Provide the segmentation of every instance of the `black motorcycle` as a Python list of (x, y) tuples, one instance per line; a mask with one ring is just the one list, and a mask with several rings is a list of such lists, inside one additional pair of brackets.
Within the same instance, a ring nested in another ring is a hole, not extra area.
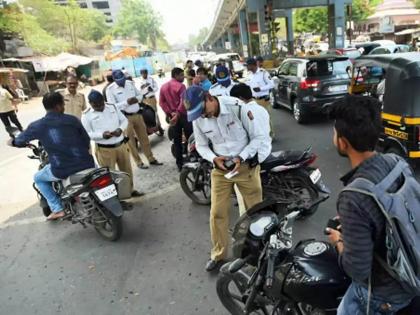
[[(73, 224), (79, 223), (86, 228), (87, 224), (91, 224), (101, 236), (110, 241), (116, 241), (121, 237), (123, 229), (122, 220), (123, 210), (119, 198), (124, 199), (131, 194), (128, 175), (124, 173), (120, 172), (111, 173), (108, 168), (86, 169), (62, 180), (52, 183), (54, 189), (59, 195), (62, 200), (64, 206), (65, 216), (60, 220), (70, 220)], [(39, 170), (48, 165), (48, 154), (39, 142), (38, 146), (28, 143), (28, 147), (32, 149), (33, 155), (28, 157), (32, 159), (40, 160)], [(41, 207), (45, 216), (51, 215), (51, 211), (46, 200), (42, 195), (34, 183), (33, 188), (37, 192)]]
[[(270, 198), (276, 200), (278, 208), (287, 206), (300, 207), (305, 210), (304, 214), (310, 214), (317, 210), (318, 205), (329, 197), (330, 191), (323, 183), (320, 170), (310, 166), (316, 159), (316, 155), (312, 153), (310, 148), (304, 151), (283, 151), (273, 152), (261, 165), (261, 177), (264, 199)], [(210, 204), (211, 176), (212, 164), (201, 157), (196, 150), (194, 137), (193, 135), (188, 139), (187, 152), (187, 161), (183, 166), (180, 176), (180, 181), (181, 187), (187, 196), (195, 203), (205, 205)]]

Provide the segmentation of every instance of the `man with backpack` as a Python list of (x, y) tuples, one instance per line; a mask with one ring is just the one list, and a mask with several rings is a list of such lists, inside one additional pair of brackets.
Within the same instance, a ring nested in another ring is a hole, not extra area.
[(375, 153), (375, 149), (382, 125), (380, 115), (380, 106), (375, 98), (363, 96), (348, 95), (334, 104), (332, 114), (334, 121), (334, 143), (340, 156), (347, 157), (350, 161), (352, 170), (341, 178), (345, 187), (338, 197), (337, 206), (340, 224), (337, 229), (328, 228), (327, 232), (331, 243), (339, 252), (339, 263), (352, 281), (338, 309), (337, 315), (376, 314), (394, 314), (409, 304), (413, 297), (419, 294), (420, 287), (418, 274), (419, 270), (420, 218), (420, 187), (407, 163), (397, 155)]

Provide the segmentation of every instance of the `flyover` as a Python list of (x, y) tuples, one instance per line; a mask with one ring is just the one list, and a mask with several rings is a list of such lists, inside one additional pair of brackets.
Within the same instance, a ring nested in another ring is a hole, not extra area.
[(287, 44), (289, 53), (293, 53), (294, 49), (293, 18), (293, 9), (298, 8), (324, 6), (328, 6), (329, 36), (329, 41), (330, 47), (342, 48), (345, 42), (346, 6), (352, 3), (352, 0), (220, 0), (216, 12), (215, 17), (211, 26), (208, 34), (202, 45), (207, 48), (220, 52), (229, 51), (241, 52), (245, 57), (252, 55), (257, 51), (262, 55), (267, 56), (271, 56), (271, 44), (275, 33), (271, 31), (270, 20), (277, 18), (284, 18), (287, 37)]

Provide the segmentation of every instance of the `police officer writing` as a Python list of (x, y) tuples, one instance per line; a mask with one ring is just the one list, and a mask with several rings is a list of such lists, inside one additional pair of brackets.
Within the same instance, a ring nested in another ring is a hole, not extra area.
[(271, 107), (269, 94), (270, 90), (274, 88), (274, 84), (271, 79), (269, 73), (265, 70), (257, 66), (257, 61), (253, 58), (249, 58), (246, 63), (249, 74), (248, 78), (246, 83), (250, 86), (253, 92), (253, 96), (258, 104), (265, 108), (268, 112), (270, 116), (270, 136), (274, 139), (274, 131), (271, 118)]
[(99, 165), (114, 170), (117, 164), (119, 170), (130, 175), (133, 198), (143, 195), (133, 188), (133, 174), (130, 159), (130, 154), (128, 146), (125, 142), (123, 131), (128, 127), (128, 119), (113, 105), (105, 104), (102, 94), (96, 90), (92, 90), (88, 96), (89, 104), (92, 106), (82, 114), (82, 123), (89, 136), (96, 144), (95, 154)]
[(157, 161), (153, 155), (148, 137), (146, 126), (142, 116), (139, 112), (141, 108), (139, 104), (142, 100), (142, 95), (135, 86), (134, 82), (127, 79), (121, 70), (114, 70), (112, 74), (114, 81), (108, 88), (106, 92), (108, 102), (115, 105), (120, 110), (121, 110), (128, 120), (127, 134), (129, 138), (129, 146), (132, 157), (139, 168), (144, 169), (148, 168), (142, 161), (137, 149), (135, 135), (139, 141), (144, 153), (149, 161), (150, 165), (163, 165)]
[[(189, 121), (193, 121), (193, 127), (198, 151), (201, 156), (215, 165), (211, 175), (211, 196), (210, 227), (212, 243), (211, 256), (205, 267), (208, 272), (217, 268), (226, 257), (228, 241), (229, 212), (231, 204), (231, 194), (235, 183), (242, 194), (247, 209), (262, 201), (262, 192), (259, 163), (267, 157), (256, 153), (261, 145), (271, 148), (271, 140), (268, 134), (268, 129), (252, 127), (252, 122), (258, 114), (253, 112), (245, 103), (241, 105), (241, 101), (235, 98), (226, 96), (214, 97), (195, 85), (187, 89), (185, 96), (185, 104)], [(209, 147), (209, 140), (212, 144), (212, 148)]]

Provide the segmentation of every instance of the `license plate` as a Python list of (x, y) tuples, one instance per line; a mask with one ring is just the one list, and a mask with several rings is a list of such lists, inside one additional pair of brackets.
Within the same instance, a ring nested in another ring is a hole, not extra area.
[(408, 140), (408, 133), (397, 130), (396, 130), (389, 128), (385, 127), (384, 131), (385, 133), (385, 134), (399, 138), (404, 140)]
[(104, 201), (109, 199), (115, 196), (117, 196), (117, 190), (115, 185), (113, 183), (112, 185), (105, 187), (96, 191), (95, 192), (96, 196), (98, 197), (100, 201)]
[(321, 178), (321, 173), (319, 169), (317, 169), (313, 171), (310, 175), (311, 180), (315, 185)]
[(328, 91), (331, 92), (338, 92), (347, 91), (348, 88), (347, 85), (340, 85), (338, 86), (332, 86), (328, 87)]

